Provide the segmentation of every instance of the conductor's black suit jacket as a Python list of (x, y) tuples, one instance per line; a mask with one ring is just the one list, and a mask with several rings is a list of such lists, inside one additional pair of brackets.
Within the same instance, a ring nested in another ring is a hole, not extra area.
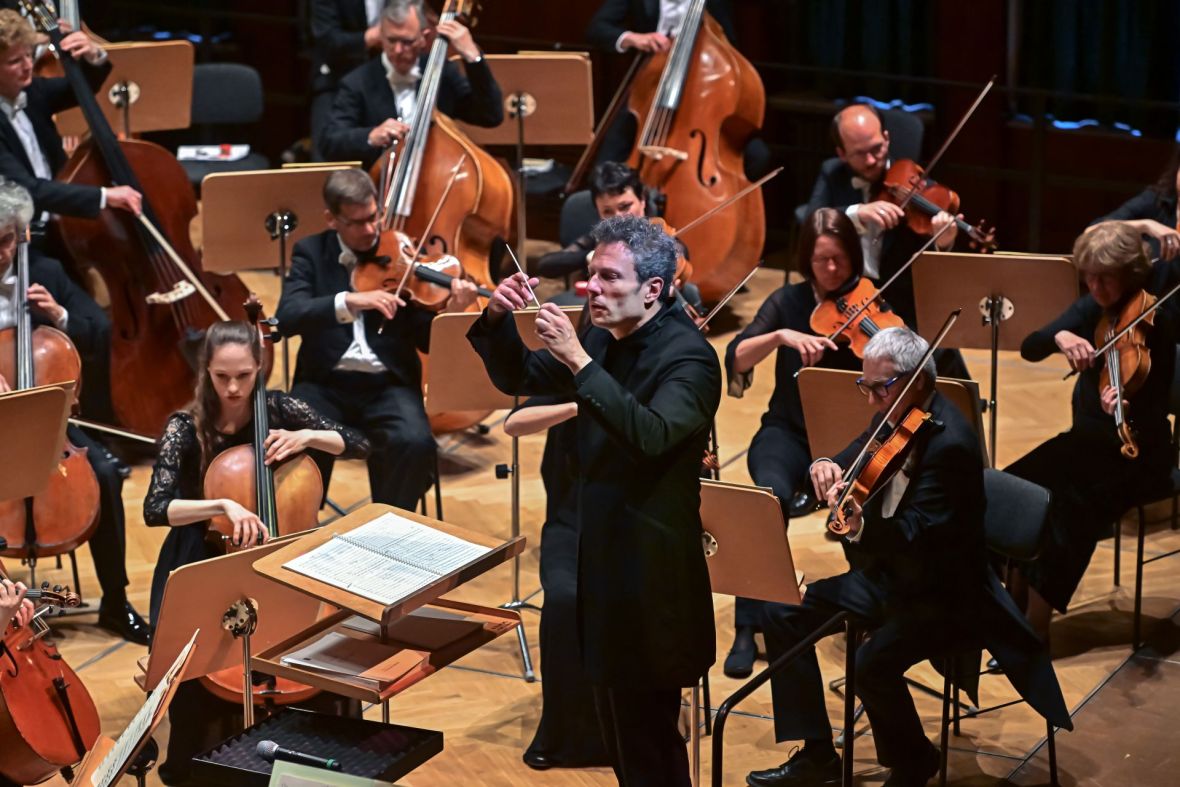
[(699, 470), (711, 423), (720, 400), (721, 374), (716, 354), (681, 309), (666, 306), (632, 335), (616, 341), (608, 331), (591, 326), (582, 330), (582, 344), (593, 360), (575, 376), (546, 350), (529, 351), (521, 341), (511, 317), (492, 324), (486, 313), (467, 334), (497, 387), (505, 393), (566, 395), (577, 402), (576, 442), (578, 474), (575, 483), (576, 515), (579, 523), (578, 626), (583, 665), (592, 684), (617, 688), (673, 688), (693, 685), (715, 659), (714, 623), (709, 578), (701, 543)]

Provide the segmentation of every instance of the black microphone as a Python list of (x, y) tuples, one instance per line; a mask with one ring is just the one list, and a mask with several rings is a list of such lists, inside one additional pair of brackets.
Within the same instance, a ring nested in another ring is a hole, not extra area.
[(280, 760), (337, 771), (341, 770), (340, 762), (333, 758), (326, 758), (285, 748), (270, 740), (263, 740), (257, 744), (256, 753), (268, 762)]

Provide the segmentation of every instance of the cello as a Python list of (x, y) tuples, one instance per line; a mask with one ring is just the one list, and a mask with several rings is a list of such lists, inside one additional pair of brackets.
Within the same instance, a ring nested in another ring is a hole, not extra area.
[[(17, 628), (13, 622), (0, 636), (0, 749), (0, 775), (18, 784), (38, 784), (80, 762), (99, 737), (101, 726), (96, 706), (85, 686), (45, 636), (49, 629), (39, 612), (28, 626)], [(42, 589), (28, 592), (25, 597), (60, 606), (77, 606), (79, 597), (71, 593)]]
[[(55, 472), (51, 473), (47, 488), (35, 497), (0, 502), (0, 540), (7, 542), (0, 554), (26, 559), (34, 567), (38, 557), (59, 555), (71, 551), (91, 537), (98, 524), (99, 500), (98, 482), (87, 456), (88, 450), (75, 446), (67, 440)], [(28, 240), (18, 243), (14, 263), (17, 269), (16, 326), (0, 332), (0, 373), (19, 391), (36, 385), (80, 380), (81, 362), (76, 347), (62, 331), (46, 326), (33, 327), (27, 295), (29, 284)]]
[[(508, 172), (491, 156), (462, 133), (453, 121), (434, 109), (447, 56), (447, 40), (436, 35), (422, 73), (411, 127), (398, 151), (395, 147), (377, 161), (371, 172), (375, 182), (384, 185), (384, 202), (389, 206), (385, 228), (418, 239), (418, 245), (432, 257), (448, 254), (458, 258), (469, 277), (484, 287), (492, 282), (489, 258), (493, 241), (509, 236), (513, 215), (514, 186)], [(439, 21), (459, 20), (468, 17), (474, 0), (447, 0)], [(440, 199), (453, 171), (459, 174), (445, 199)], [(436, 205), (440, 206), (432, 222), (431, 209)]]
[[(214, 321), (244, 316), (240, 306), (249, 293), (237, 276), (205, 274), (189, 237), (189, 224), (197, 213), (195, 197), (184, 170), (168, 150), (142, 140), (119, 140), (111, 129), (76, 60), (60, 48), (62, 34), (53, 15), (43, 2), (20, 0), (31, 18), (50, 38), (92, 134), (88, 140), (77, 147), (58, 177), (62, 182), (99, 187), (126, 184), (143, 195), (143, 213), (136, 218), (123, 211), (102, 211), (97, 220), (59, 216), (58, 225), (63, 245), (77, 264), (95, 267), (110, 293), (112, 326), (111, 349), (112, 406), (121, 424), (134, 431), (158, 437), (169, 415), (189, 401), (195, 380), (195, 358), (205, 329)], [(269, 347), (265, 368), (269, 371), (272, 355)]]
[[(672, 226), (685, 226), (690, 218), (701, 215), (751, 184), (743, 171), (743, 151), (748, 140), (761, 127), (765, 110), (765, 90), (754, 67), (727, 41), (718, 23), (704, 11), (705, 0), (692, 0), (670, 52), (652, 55), (635, 78), (627, 106), (639, 121), (640, 131), (628, 163), (639, 172), (642, 182), (663, 192), (668, 201), (663, 216)], [(757, 264), (765, 239), (765, 219), (761, 191), (756, 191), (708, 228), (686, 240), (694, 253), (694, 279), (705, 301), (715, 302)]]

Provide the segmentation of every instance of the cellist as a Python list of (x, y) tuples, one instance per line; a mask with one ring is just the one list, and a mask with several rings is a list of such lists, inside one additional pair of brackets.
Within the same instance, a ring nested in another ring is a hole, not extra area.
[(1170, 470), (1174, 465), (1167, 412), (1176, 345), (1176, 300), (1169, 300), (1154, 313), (1154, 324), (1145, 328), (1151, 368), (1139, 390), (1125, 393), (1126, 414), (1139, 450), (1136, 459), (1124, 455), (1115, 420), (1116, 395), (1112, 386), (1099, 387), (1100, 371), (1105, 359), (1095, 357), (1097, 326), (1104, 313), (1118, 315), (1137, 292), (1161, 295), (1175, 284), (1172, 262), (1151, 263), (1139, 228), (1125, 222), (1105, 222), (1089, 229), (1074, 242), (1073, 259), (1089, 291), (1052, 322), (1024, 339), (1020, 350), (1024, 360), (1038, 362), (1059, 351), (1079, 373), (1072, 397), (1072, 424), (1069, 430), (1052, 438), (1009, 466), (1006, 471), (1046, 487), (1051, 493), (1047, 543), (1038, 558), (1018, 571), (1028, 581), (1027, 610), (1030, 621), (1042, 636), (1047, 636), (1052, 609), (1065, 613), (1099, 540), (1111, 534), (1111, 525), (1139, 499), (1159, 489), (1162, 497), (1171, 489)]
[[(66, 431), (73, 445), (88, 449), (87, 456), (99, 484), (100, 498), (99, 523), (89, 543), (102, 596), (98, 620), (99, 625), (136, 644), (145, 645), (150, 641), (147, 625), (125, 597), (128, 580), (125, 568), (125, 521), (122, 497), (123, 476), (116, 460), (100, 442), (72, 424)], [(65, 332), (73, 342), (82, 359), (84, 380), (108, 380), (110, 323), (105, 313), (84, 290), (70, 279), (55, 259), (30, 253), (30, 286), (27, 294), (35, 324), (49, 325)], [(31, 213), (32, 201), (27, 191), (17, 184), (0, 179), (0, 329), (12, 328), (16, 322), (16, 275), (13, 263), (21, 215)], [(13, 382), (0, 377), (0, 390), (7, 390)]]
[[(380, 21), (382, 55), (355, 69), (342, 79), (323, 135), (322, 152), (330, 160), (361, 160), (364, 167), (369, 168), (392, 143), (403, 139), (414, 121), (415, 106), (425, 54), (429, 50), (427, 17), (420, 0), (392, 0), (383, 9)], [(463, 69), (451, 62), (445, 64), (436, 107), (444, 114), (477, 126), (496, 127), (504, 120), (501, 91), (468, 28), (453, 19), (439, 23), (434, 32), (446, 38), (463, 60)]]
[[(358, 262), (374, 254), (381, 235), (375, 186), (363, 170), (353, 169), (333, 172), (325, 181), (323, 192), (328, 229), (299, 241), (293, 250), (291, 271), (283, 285), (277, 316), (282, 334), (301, 336), (292, 391), (329, 418), (364, 431), (375, 447), (368, 463), (372, 501), (412, 510), (433, 480), (437, 448), (423, 404), (419, 351), (428, 351), (432, 313), (383, 290), (356, 292), (350, 277)], [(461, 312), (476, 300), (476, 285), (456, 276), (445, 309)], [(332, 466), (331, 458), (315, 454), (327, 489)]]

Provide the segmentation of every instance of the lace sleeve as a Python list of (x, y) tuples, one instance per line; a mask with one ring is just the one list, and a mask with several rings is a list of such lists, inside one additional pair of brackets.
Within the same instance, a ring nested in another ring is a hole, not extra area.
[(344, 441), (344, 450), (340, 456), (349, 459), (362, 459), (367, 457), (370, 451), (370, 443), (363, 433), (356, 429), (348, 427), (324, 417), (303, 400), (278, 391), (268, 392), (268, 407), (270, 414), (272, 428), (328, 430), (338, 433)]
[(184, 497), (183, 483), (187, 460), (190, 464), (193, 460), (193, 453), (197, 446), (197, 437), (192, 420), (187, 414), (177, 413), (171, 416), (159, 443), (157, 460), (154, 465), (150, 485), (144, 501), (144, 522), (150, 526), (169, 526), (167, 512), (170, 501)]

